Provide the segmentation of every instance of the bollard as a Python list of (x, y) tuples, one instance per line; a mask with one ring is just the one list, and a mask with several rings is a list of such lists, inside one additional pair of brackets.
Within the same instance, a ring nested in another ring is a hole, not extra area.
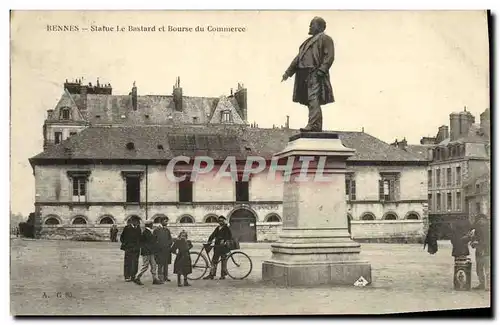
[(472, 264), (469, 257), (455, 257), (454, 274), (454, 290), (461, 291), (471, 291), (471, 276)]

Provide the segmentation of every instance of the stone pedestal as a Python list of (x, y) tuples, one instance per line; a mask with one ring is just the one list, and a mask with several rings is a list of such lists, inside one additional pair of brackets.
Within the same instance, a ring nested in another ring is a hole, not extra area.
[(278, 242), (271, 244), (272, 258), (262, 264), (262, 276), (264, 281), (270, 281), (278, 285), (295, 286), (328, 284), (335, 285), (353, 285), (362, 276), (369, 284), (371, 280), (371, 267), (369, 263), (359, 259), (360, 245), (351, 239), (348, 230), (346, 204), (345, 179), (346, 160), (354, 154), (354, 150), (343, 146), (337, 134), (324, 132), (309, 132), (296, 135), (291, 137), (287, 146), (283, 151), (274, 156), (279, 159), (283, 158), (285, 163), (291, 164), (290, 159), (293, 159), (293, 167), (288, 182), (285, 175), (283, 205), (283, 226)]

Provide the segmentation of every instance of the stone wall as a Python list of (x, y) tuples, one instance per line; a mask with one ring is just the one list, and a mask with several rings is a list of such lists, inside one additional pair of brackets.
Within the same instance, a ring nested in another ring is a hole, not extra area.
[(371, 221), (351, 221), (351, 230), (353, 239), (359, 242), (422, 242), (425, 235), (425, 226), (423, 220), (375, 220)]
[[(376, 220), (372, 221), (351, 221), (351, 231), (354, 240), (362, 242), (421, 242), (425, 234), (424, 221), (420, 220)], [(110, 225), (53, 225), (55, 226), (43, 225), (40, 238), (51, 239), (84, 240), (84, 239), (103, 240), (109, 240), (109, 233)], [(216, 226), (215, 224), (200, 223), (190, 224), (183, 224), (175, 223), (168, 226), (172, 234), (175, 238), (181, 230), (187, 230), (190, 240), (197, 242), (205, 242)], [(277, 241), (282, 227), (281, 222), (257, 222), (257, 242), (270, 242)], [(119, 224), (119, 236), (124, 226)]]

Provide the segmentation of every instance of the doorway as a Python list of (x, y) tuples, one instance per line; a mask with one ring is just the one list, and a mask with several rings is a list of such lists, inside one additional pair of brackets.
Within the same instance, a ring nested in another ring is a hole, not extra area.
[(240, 242), (257, 242), (256, 223), (257, 219), (254, 213), (247, 209), (241, 208), (234, 211), (231, 215), (229, 219), (230, 227), (233, 237)]

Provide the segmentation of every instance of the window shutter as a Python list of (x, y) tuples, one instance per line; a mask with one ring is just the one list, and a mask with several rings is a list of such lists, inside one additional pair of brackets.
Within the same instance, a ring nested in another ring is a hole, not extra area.
[(395, 200), (395, 184), (394, 180), (391, 179), (389, 182), (389, 196), (390, 200)]
[(384, 182), (383, 180), (379, 180), (379, 199), (382, 200), (384, 199)]

